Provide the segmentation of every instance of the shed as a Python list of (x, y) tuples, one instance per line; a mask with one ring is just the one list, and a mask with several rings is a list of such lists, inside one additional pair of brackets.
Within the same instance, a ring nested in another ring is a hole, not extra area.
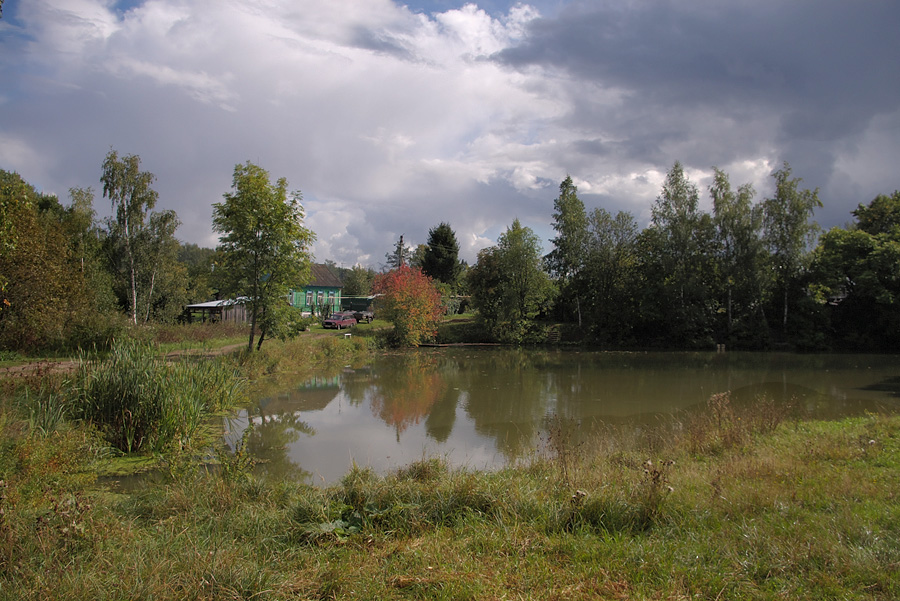
[(249, 312), (246, 306), (246, 297), (242, 297), (235, 299), (216, 300), (188, 305), (184, 309), (189, 323), (193, 323), (196, 319), (202, 322), (211, 322), (222, 321), (238, 323), (247, 323), (249, 320)]

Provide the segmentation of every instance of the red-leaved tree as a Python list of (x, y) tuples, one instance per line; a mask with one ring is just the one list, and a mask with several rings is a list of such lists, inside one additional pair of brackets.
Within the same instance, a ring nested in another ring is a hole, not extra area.
[(378, 296), (376, 308), (379, 316), (393, 323), (395, 342), (401, 346), (416, 346), (436, 333), (437, 326), (444, 312), (441, 296), (429, 277), (423, 274), (420, 269), (402, 265), (398, 268), (377, 276), (373, 286), (373, 292)]

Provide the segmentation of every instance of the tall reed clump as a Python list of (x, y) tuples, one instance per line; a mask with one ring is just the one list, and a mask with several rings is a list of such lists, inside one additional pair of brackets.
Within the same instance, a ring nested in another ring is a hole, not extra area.
[(74, 376), (72, 407), (74, 416), (97, 426), (109, 443), (119, 450), (129, 453), (144, 450), (159, 452), (172, 445), (187, 447), (207, 415), (237, 402), (242, 387), (235, 372), (216, 360), (193, 360), (189, 358), (176, 363), (170, 363), (158, 356), (151, 344), (129, 341), (115, 344), (106, 358), (82, 359)]

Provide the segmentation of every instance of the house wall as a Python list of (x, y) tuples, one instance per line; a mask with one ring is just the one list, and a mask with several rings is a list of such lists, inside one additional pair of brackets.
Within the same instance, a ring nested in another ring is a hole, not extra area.
[(340, 309), (341, 297), (341, 288), (327, 287), (308, 286), (301, 290), (292, 290), (290, 296), (292, 306), (299, 309), (304, 312), (308, 312), (316, 315), (329, 314)]

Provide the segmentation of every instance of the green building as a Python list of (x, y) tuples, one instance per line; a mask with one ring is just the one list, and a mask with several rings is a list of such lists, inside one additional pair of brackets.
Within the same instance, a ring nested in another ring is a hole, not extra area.
[(301, 290), (291, 290), (289, 297), (292, 306), (301, 310), (304, 315), (328, 316), (333, 312), (340, 309), (342, 284), (339, 278), (324, 264), (312, 264), (311, 269), (311, 281)]

